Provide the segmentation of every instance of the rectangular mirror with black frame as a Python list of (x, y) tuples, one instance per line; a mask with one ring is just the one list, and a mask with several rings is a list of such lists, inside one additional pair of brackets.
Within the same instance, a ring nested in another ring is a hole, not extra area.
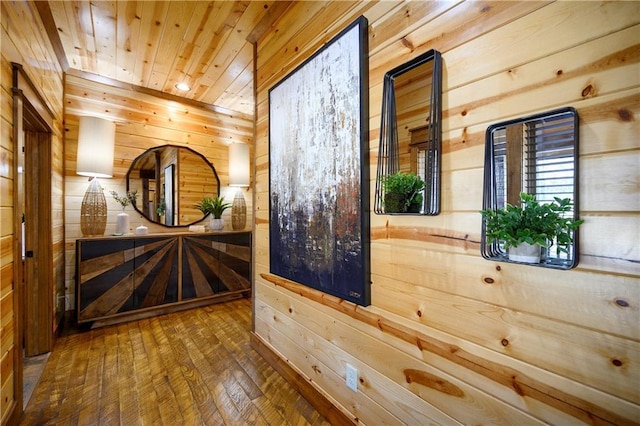
[(442, 71), (441, 56), (438, 51), (430, 50), (403, 64), (387, 72), (384, 77), (381, 121), (374, 210), (378, 214), (399, 214), (438, 215), (440, 210), (441, 136), (441, 87)]
[[(569, 107), (490, 125), (486, 131), (484, 177), (482, 238), (481, 243), (482, 256), (490, 260), (530, 264), (549, 268), (568, 269), (575, 267), (578, 261), (578, 225), (582, 223), (578, 218), (578, 116), (575, 109)], [(533, 246), (537, 242), (540, 250), (532, 260), (515, 253), (524, 240)]]

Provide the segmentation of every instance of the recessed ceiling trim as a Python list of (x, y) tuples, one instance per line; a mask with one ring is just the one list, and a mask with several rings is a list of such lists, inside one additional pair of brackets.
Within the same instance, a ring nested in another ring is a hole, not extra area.
[(253, 119), (252, 115), (247, 114), (222, 107), (198, 101), (152, 89), (124, 82), (71, 68), (66, 72), (69, 75), (97, 83), (103, 84), (123, 89), (146, 94), (192, 106), (227, 115), (247, 119)]

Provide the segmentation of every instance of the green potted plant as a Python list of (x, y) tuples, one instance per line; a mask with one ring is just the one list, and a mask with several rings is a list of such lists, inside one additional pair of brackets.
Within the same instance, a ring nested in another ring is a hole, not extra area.
[(219, 197), (204, 197), (201, 202), (194, 206), (204, 214), (211, 214), (210, 225), (211, 229), (219, 231), (223, 229), (224, 223), (222, 215), (225, 210), (231, 207), (231, 203), (225, 203), (223, 197), (217, 196)]
[(382, 188), (384, 192), (384, 209), (386, 213), (419, 213), (422, 206), (423, 196), (423, 191), (425, 187), (424, 181), (420, 177), (413, 173), (396, 172), (398, 173), (383, 176), (381, 180)]
[(485, 233), (488, 243), (503, 242), (510, 260), (529, 263), (539, 263), (541, 247), (549, 247), (555, 242), (557, 249), (557, 253), (566, 252), (573, 241), (573, 233), (584, 221), (567, 217), (567, 213), (571, 212), (573, 204), (572, 200), (568, 198), (562, 199), (555, 197), (553, 202), (540, 204), (533, 195), (522, 192), (520, 196), (520, 206), (508, 204), (502, 209), (480, 211), (484, 219)]

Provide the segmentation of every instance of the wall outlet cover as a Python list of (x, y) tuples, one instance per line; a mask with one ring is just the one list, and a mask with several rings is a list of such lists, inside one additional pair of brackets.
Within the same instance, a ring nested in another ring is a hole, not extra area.
[(355, 392), (357, 392), (358, 374), (358, 372), (356, 368), (349, 364), (346, 364), (346, 385)]

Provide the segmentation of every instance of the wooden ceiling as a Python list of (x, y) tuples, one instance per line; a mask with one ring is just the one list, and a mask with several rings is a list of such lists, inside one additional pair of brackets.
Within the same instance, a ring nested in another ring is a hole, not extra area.
[[(99, 77), (101, 82), (118, 82), (231, 110), (250, 115), (254, 115), (253, 74), (253, 44), (288, 7), (290, 2), (272, 1), (122, 1), (78, 0), (38, 2), (40, 14), (65, 71), (80, 74), (88, 78)], [(180, 91), (174, 86), (182, 81), (192, 88), (187, 92)]]

